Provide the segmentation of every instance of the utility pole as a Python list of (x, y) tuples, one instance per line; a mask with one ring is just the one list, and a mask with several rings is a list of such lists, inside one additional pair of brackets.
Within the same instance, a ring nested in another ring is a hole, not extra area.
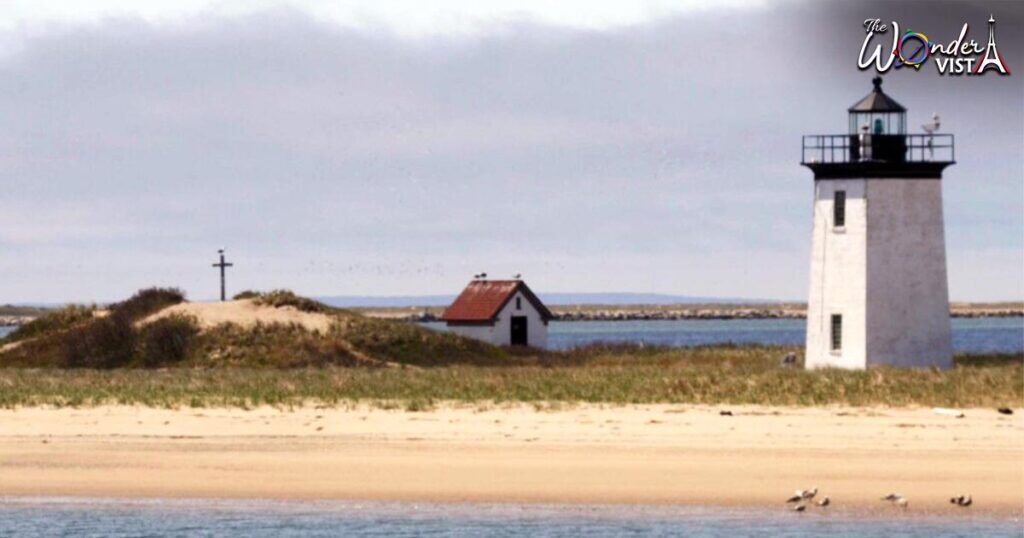
[(224, 249), (222, 248), (218, 250), (220, 259), (219, 263), (216, 263), (211, 266), (220, 269), (220, 298), (222, 302), (226, 300), (225, 271), (225, 268), (233, 266), (233, 263), (227, 263), (225, 260)]

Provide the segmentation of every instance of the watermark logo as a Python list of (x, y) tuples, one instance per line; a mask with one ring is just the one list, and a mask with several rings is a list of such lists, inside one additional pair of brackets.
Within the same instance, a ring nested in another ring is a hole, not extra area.
[(988, 23), (988, 44), (983, 47), (974, 39), (967, 40), (969, 25), (965, 22), (958, 37), (946, 44), (931, 40), (923, 33), (908, 28), (901, 34), (898, 22), (893, 21), (891, 26), (893, 38), (889, 50), (885, 50), (883, 44), (876, 45), (872, 52), (867, 51), (877, 35), (886, 33), (890, 28), (879, 19), (866, 19), (863, 24), (867, 35), (861, 48), (857, 66), (862, 70), (870, 69), (873, 65), (878, 72), (885, 72), (895, 68), (911, 67), (918, 71), (929, 58), (933, 59), (939, 73), (945, 75), (981, 75), (993, 69), (1002, 75), (1009, 75), (1010, 71), (997, 48), (995, 37), (995, 16), (990, 16)]

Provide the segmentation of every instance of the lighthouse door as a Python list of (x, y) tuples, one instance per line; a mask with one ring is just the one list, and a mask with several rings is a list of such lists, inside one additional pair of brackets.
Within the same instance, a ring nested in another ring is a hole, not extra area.
[(510, 322), (510, 341), (511, 345), (528, 345), (527, 320), (526, 316), (512, 316)]

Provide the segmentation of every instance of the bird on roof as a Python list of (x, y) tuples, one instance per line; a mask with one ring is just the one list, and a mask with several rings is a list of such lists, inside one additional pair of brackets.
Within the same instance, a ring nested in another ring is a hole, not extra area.
[(514, 281), (515, 280), (520, 280), (522, 276), (521, 273), (518, 273), (513, 276)]
[(482, 272), (481, 274), (480, 272), (480, 278), (485, 279), (487, 278), (487, 274), (486, 272)]

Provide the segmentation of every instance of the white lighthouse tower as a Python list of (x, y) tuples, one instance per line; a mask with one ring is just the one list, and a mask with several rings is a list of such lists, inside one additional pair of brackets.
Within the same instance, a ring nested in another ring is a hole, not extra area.
[(952, 358), (941, 188), (942, 169), (954, 163), (953, 136), (933, 133), (938, 127), (938, 115), (923, 135), (906, 134), (906, 109), (881, 90), (882, 78), (875, 77), (873, 91), (849, 109), (848, 134), (803, 136), (803, 164), (814, 172), (814, 201), (805, 365), (809, 368), (834, 367), (862, 369), (871, 365), (952, 367)]

